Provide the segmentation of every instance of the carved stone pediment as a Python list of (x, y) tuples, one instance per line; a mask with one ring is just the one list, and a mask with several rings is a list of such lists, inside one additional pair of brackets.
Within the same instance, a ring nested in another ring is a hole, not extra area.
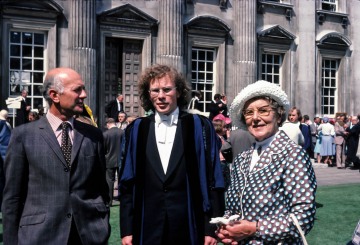
[(158, 21), (154, 18), (130, 4), (125, 4), (113, 9), (108, 10), (98, 14), (98, 18), (101, 24), (106, 24), (134, 26), (152, 27), (157, 25)]
[(319, 33), (316, 39), (317, 45), (319, 48), (335, 50), (345, 50), (350, 47), (352, 43), (350, 39), (344, 35), (340, 33), (332, 31), (324, 31), (320, 33)]
[(229, 26), (221, 20), (215, 17), (211, 16), (199, 16), (192, 19), (187, 23), (186, 22), (185, 27), (189, 33), (193, 33), (198, 34), (203, 33), (203, 34), (219, 36), (225, 36), (229, 34), (230, 30), (231, 30)]
[(15, 0), (11, 1), (5, 1), (1, 2), (2, 11), (4, 15), (13, 15), (20, 16), (33, 17), (50, 18), (52, 19), (63, 13), (63, 8), (53, 0), (46, 0), (48, 1), (38, 0), (27, 1), (21, 0)]
[(261, 28), (257, 30), (258, 37), (263, 37), (281, 39), (293, 40), (297, 37), (295, 35), (288, 31), (286, 29), (279, 25), (269, 25)]

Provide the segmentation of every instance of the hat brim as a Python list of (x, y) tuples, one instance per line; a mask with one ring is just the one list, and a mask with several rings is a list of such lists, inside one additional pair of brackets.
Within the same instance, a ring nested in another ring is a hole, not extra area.
[(273, 99), (281, 106), (283, 106), (286, 114), (288, 113), (290, 106), (286, 93), (277, 85), (264, 80), (260, 80), (256, 82), (247, 86), (242, 90), (240, 92), (235, 98), (232, 103), (229, 110), (233, 126), (247, 130), (246, 126), (241, 120), (241, 114), (245, 103), (251, 99), (258, 97), (269, 97)]

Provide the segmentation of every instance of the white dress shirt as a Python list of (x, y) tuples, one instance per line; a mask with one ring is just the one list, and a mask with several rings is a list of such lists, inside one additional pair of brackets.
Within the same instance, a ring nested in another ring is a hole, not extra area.
[(155, 115), (155, 133), (158, 150), (163, 168), (165, 174), (166, 174), (173, 145), (175, 137), (177, 127), (179, 111), (177, 107), (176, 110), (169, 115), (160, 114), (156, 110)]

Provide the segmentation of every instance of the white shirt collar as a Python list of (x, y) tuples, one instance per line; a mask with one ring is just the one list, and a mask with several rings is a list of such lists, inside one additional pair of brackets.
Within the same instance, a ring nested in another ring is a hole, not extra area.
[(169, 126), (173, 125), (174, 124), (176, 125), (178, 121), (179, 110), (178, 106), (171, 114), (167, 115), (160, 113), (156, 111), (155, 114), (155, 122), (157, 126), (161, 123), (163, 123)]

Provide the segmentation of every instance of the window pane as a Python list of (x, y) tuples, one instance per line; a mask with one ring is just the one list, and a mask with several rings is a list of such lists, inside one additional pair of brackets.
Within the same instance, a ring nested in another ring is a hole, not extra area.
[(34, 44), (37, 45), (44, 45), (44, 34), (35, 33), (34, 36)]
[(32, 33), (24, 32), (22, 36), (22, 43), (28, 44), (32, 44), (33, 36), (33, 34)]
[(31, 70), (32, 68), (32, 60), (30, 59), (22, 59), (22, 70)]
[(20, 69), (20, 59), (18, 58), (10, 58), (10, 69)]
[(201, 60), (205, 60), (205, 51), (199, 51), (198, 55), (198, 59)]
[(10, 48), (10, 56), (20, 56), (20, 45), (11, 45)]
[(274, 66), (274, 72), (275, 74), (279, 74), (280, 68), (279, 66)]
[(34, 92), (33, 90), (34, 94), (33, 95), (41, 96), (42, 95), (41, 90), (42, 92), (42, 85), (34, 85)]
[(271, 55), (267, 55), (267, 59), (266, 62), (269, 63), (273, 63), (273, 56)]
[(37, 57), (42, 58), (44, 53), (44, 48), (42, 47), (34, 47), (34, 57)]
[(192, 73), (192, 79), (195, 80), (196, 80), (197, 76), (197, 73), (193, 72)]
[(278, 84), (279, 84), (280, 80), (279, 82), (279, 76), (278, 75), (274, 75), (273, 83)]
[(214, 60), (214, 53), (212, 52), (207, 52), (207, 60), (212, 61)]
[(201, 74), (199, 71), (198, 76), (199, 81), (200, 80), (204, 80), (205, 79), (205, 75), (202, 71)]
[(44, 73), (40, 72), (42, 73), (34, 72), (33, 75), (34, 76), (33, 81), (35, 83), (43, 83), (43, 79)]
[(40, 106), (38, 105), (43, 105), (43, 98), (34, 98), (33, 101), (33, 106), (34, 108), (38, 108)]
[(10, 35), (10, 42), (13, 43), (20, 43), (21, 35), (19, 32), (11, 32)]
[(43, 64), (43, 60), (34, 60), (34, 70), (44, 70)]
[(30, 46), (23, 46), (22, 49), (22, 56), (25, 57), (32, 57), (32, 47)]
[(205, 63), (203, 62), (199, 62), (198, 65), (198, 71), (205, 71)]

